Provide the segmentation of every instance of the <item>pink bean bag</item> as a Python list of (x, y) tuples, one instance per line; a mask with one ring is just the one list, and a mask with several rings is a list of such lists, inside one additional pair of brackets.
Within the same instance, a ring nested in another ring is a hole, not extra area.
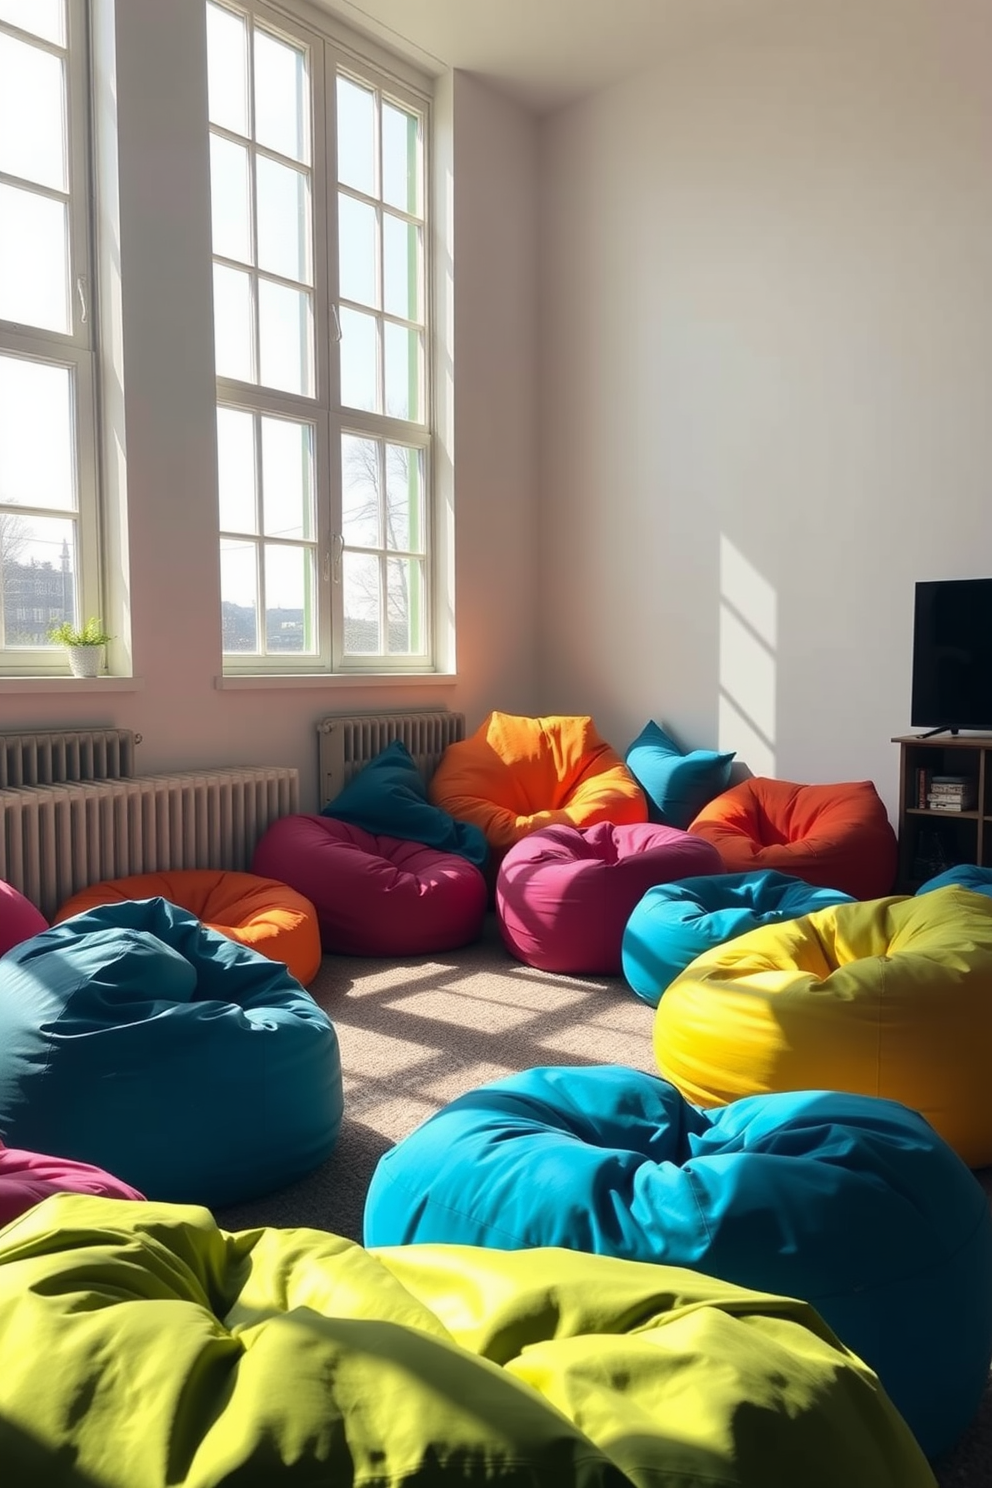
[(27, 939), (48, 929), (48, 922), (37, 907), (14, 887), (0, 879), (0, 956)]
[(315, 906), (324, 952), (372, 956), (413, 956), (458, 948), (480, 937), (489, 895), (483, 872), (463, 857), (413, 841), (373, 834), (336, 818), (313, 814), (292, 814), (274, 821), (260, 839), (253, 858), (252, 872), (281, 880), (305, 896)]
[(120, 1199), (143, 1200), (144, 1194), (96, 1166), (68, 1159), (7, 1147), (0, 1143), (0, 1227), (12, 1222), (37, 1203), (58, 1192), (72, 1192)]
[(503, 939), (511, 953), (526, 964), (544, 971), (580, 975), (620, 975), (622, 968), (622, 940), (627, 921), (644, 894), (655, 885), (690, 877), (724, 873), (719, 852), (708, 842), (676, 828), (650, 823), (619, 825), (606, 822), (583, 828), (559, 825), (538, 830), (512, 846), (501, 863), (496, 886), (496, 908)]

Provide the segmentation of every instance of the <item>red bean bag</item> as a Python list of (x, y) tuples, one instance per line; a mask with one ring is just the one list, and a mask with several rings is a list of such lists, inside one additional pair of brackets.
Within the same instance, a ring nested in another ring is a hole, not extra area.
[(797, 877), (812, 885), (839, 890), (864, 901), (892, 894), (897, 868), (897, 840), (880, 797), (870, 780), (824, 784), (798, 784), (767, 777), (752, 777), (723, 792), (704, 807), (689, 825), (688, 831), (716, 845), (727, 873), (772, 869)]
[(56, 1193), (71, 1192), (121, 1199), (142, 1200), (145, 1195), (95, 1165), (4, 1146), (0, 1141), (0, 1227), (12, 1222), (34, 1205)]
[(253, 858), (254, 871), (282, 878), (311, 900), (316, 910), (323, 949), (329, 952), (373, 956), (412, 956), (454, 949), (480, 936), (488, 900), (487, 882), (480, 870), (463, 857), (413, 841), (372, 834), (347, 822), (317, 814), (292, 814), (274, 821), (260, 839)]
[(428, 786), (429, 799), (458, 820), (470, 822), (483, 830), (496, 862), (512, 845), (535, 830), (558, 824), (588, 827), (602, 821), (623, 824), (647, 822), (648, 810), (644, 792), (619, 754), (599, 734), (589, 716), (528, 717), (492, 712), (470, 738), (448, 745)]
[(554, 826), (532, 833), (510, 849), (501, 863), (496, 884), (496, 910), (503, 939), (509, 950), (524, 963), (544, 971), (582, 975), (620, 975), (623, 933), (629, 918), (644, 894), (654, 885), (692, 876), (724, 873), (719, 853), (711, 844), (684, 831), (659, 824), (616, 825), (602, 822), (591, 827)]
[(48, 922), (37, 907), (13, 886), (0, 879), (0, 955), (29, 938), (49, 928)]
[(276, 961), (282, 962), (296, 979), (307, 987), (320, 967), (322, 951), (314, 906), (308, 899), (278, 878), (227, 870), (196, 869), (134, 875), (95, 883), (67, 900), (56, 913), (54, 924), (104, 904), (160, 897), (190, 912), (207, 927)]

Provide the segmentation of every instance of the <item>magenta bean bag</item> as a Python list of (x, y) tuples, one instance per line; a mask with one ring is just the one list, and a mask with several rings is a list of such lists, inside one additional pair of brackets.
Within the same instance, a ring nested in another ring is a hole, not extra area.
[(374, 956), (413, 956), (454, 949), (475, 940), (481, 933), (488, 900), (487, 882), (479, 869), (464, 857), (413, 841), (372, 834), (350, 823), (317, 814), (292, 814), (274, 821), (259, 840), (252, 862), (252, 872), (280, 880), (307, 897), (316, 908), (322, 946), (325, 952)]
[(511, 953), (526, 964), (543, 971), (580, 975), (620, 975), (623, 934), (629, 917), (645, 893), (655, 885), (694, 876), (724, 873), (719, 852), (709, 843), (682, 830), (655, 823), (617, 825), (606, 822), (583, 828), (560, 824), (535, 831), (512, 847), (501, 863), (496, 886), (496, 908), (503, 939)]
[(0, 1227), (12, 1222), (34, 1205), (58, 1192), (72, 1192), (119, 1199), (144, 1200), (141, 1192), (94, 1165), (19, 1149), (9, 1148), (0, 1143)]
[(33, 936), (48, 929), (48, 921), (34, 904), (10, 884), (0, 880), (0, 955)]

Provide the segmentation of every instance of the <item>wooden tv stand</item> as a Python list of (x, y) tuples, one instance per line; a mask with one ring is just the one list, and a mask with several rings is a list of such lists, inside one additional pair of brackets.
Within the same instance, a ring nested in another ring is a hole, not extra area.
[[(992, 868), (992, 734), (953, 734), (948, 732), (895, 736), (892, 741), (900, 746), (898, 833), (899, 848), (897, 892), (912, 893), (927, 879), (946, 868), (960, 864), (973, 864)], [(920, 772), (926, 772), (925, 781), (934, 774), (964, 775), (974, 782), (974, 807), (960, 811), (939, 811), (920, 801)]]

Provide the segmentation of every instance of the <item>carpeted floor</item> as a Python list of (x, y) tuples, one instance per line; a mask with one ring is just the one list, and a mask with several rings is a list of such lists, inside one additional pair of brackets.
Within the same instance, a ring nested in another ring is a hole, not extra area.
[[(218, 1211), (219, 1223), (231, 1230), (261, 1225), (318, 1227), (361, 1241), (364, 1197), (373, 1169), (382, 1154), (413, 1127), (456, 1096), (487, 1081), (532, 1066), (618, 1063), (654, 1072), (651, 1038), (653, 1010), (633, 996), (621, 978), (577, 978), (545, 975), (513, 961), (502, 944), (491, 914), (482, 939), (474, 945), (435, 959), (387, 960), (326, 956), (310, 991), (334, 1022), (340, 1040), (345, 1092), (345, 1119), (334, 1155), (307, 1179), (255, 1203)], [(954, 1450), (934, 1465), (940, 1488), (992, 1488), (992, 1382), (977, 1417)], [(992, 1168), (976, 1176), (992, 1197)]]

